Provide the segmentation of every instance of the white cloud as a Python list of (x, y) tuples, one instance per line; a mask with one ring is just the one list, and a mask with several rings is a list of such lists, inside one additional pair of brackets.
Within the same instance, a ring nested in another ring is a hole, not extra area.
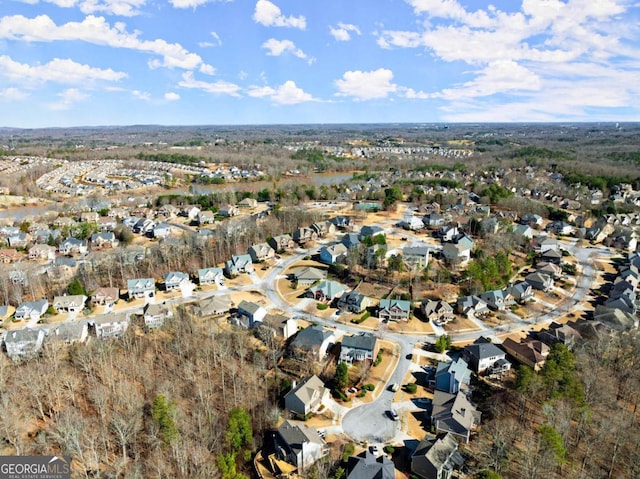
[(285, 53), (290, 53), (295, 56), (302, 59), (306, 59), (307, 55), (300, 49), (296, 47), (294, 43), (290, 40), (279, 40), (272, 38), (262, 44), (261, 48), (268, 50), (267, 55), (272, 56), (279, 56)]
[(215, 32), (211, 32), (211, 36), (212, 36), (214, 40), (212, 43), (211, 41), (207, 42), (199, 42), (198, 45), (203, 48), (210, 47), (217, 47), (222, 45), (222, 43), (221, 39), (217, 33)]
[(71, 108), (75, 103), (82, 101), (90, 97), (86, 94), (75, 88), (70, 88), (65, 90), (57, 95), (61, 99), (57, 102), (49, 104), (49, 108), (53, 110), (67, 110)]
[(477, 73), (477, 77), (471, 81), (467, 82), (456, 88), (445, 89), (441, 92), (432, 96), (449, 100), (457, 100), (467, 98), (473, 98), (490, 96), (498, 93), (502, 93), (514, 91), (536, 91), (541, 89), (542, 82), (540, 77), (528, 69), (512, 61), (499, 61), (490, 63), (486, 68)]
[(403, 96), (408, 99), (428, 99), (432, 97), (431, 95), (422, 91), (415, 91), (414, 89), (410, 88), (403, 88), (405, 87), (399, 89), (403, 92)]
[(174, 8), (183, 9), (190, 8), (194, 9), (206, 3), (209, 0), (168, 0)]
[(69, 59), (54, 59), (47, 63), (42, 65), (30, 65), (17, 62), (5, 55), (0, 55), (0, 74), (12, 80), (16, 81), (32, 83), (37, 83), (50, 81), (59, 83), (72, 84), (83, 84), (87, 82), (100, 81), (116, 82), (127, 77), (127, 74), (123, 72), (117, 72), (111, 69), (101, 69), (82, 64), (77, 63)]
[(146, 92), (138, 90), (134, 90), (130, 93), (136, 98), (145, 101), (150, 101), (151, 99), (151, 94), (148, 92)]
[(220, 94), (225, 94), (233, 96), (240, 96), (239, 93), (240, 88), (238, 85), (228, 82), (223, 81), (209, 82), (202, 81), (194, 79), (193, 72), (189, 71), (183, 73), (182, 80), (177, 84), (181, 87), (185, 88), (202, 90), (209, 93)]
[(255, 22), (265, 26), (286, 27), (298, 28), (302, 30), (306, 29), (306, 20), (304, 16), (300, 16), (296, 17), (292, 16), (284, 16), (278, 6), (268, 0), (258, 0), (255, 7), (253, 18)]
[(383, 68), (373, 71), (348, 71), (344, 73), (342, 79), (336, 80), (335, 84), (338, 89), (337, 95), (342, 96), (349, 96), (353, 97), (357, 100), (366, 100), (384, 98), (397, 90), (397, 85), (392, 83), (393, 75), (393, 71)]
[(347, 41), (351, 40), (351, 32), (361, 36), (361, 33), (357, 26), (352, 24), (338, 23), (337, 27), (329, 26), (330, 32), (334, 39), (338, 41)]
[(190, 70), (198, 67), (203, 63), (200, 56), (187, 50), (178, 43), (169, 43), (163, 39), (147, 40), (138, 39), (139, 32), (127, 33), (125, 24), (118, 22), (112, 28), (104, 18), (90, 15), (80, 22), (69, 22), (58, 26), (46, 15), (41, 15), (34, 18), (29, 18), (19, 15), (0, 17), (0, 38), (33, 42), (71, 41), (75, 40), (95, 44), (144, 52), (160, 56), (163, 60), (153, 59), (148, 63), (151, 68), (165, 67), (170, 68), (178, 68)]
[(181, 98), (180, 95), (174, 92), (168, 92), (164, 94), (164, 99), (168, 101), (176, 101), (180, 99)]
[(200, 66), (199, 71), (202, 73), (208, 75), (213, 76), (217, 73), (214, 67), (210, 65), (204, 63)]
[(297, 86), (294, 81), (286, 81), (285, 83), (276, 88), (274, 88), (267, 86), (252, 86), (247, 90), (247, 94), (252, 97), (260, 98), (265, 97), (269, 97), (274, 103), (284, 105), (291, 105), (311, 101), (316, 101), (313, 96)]
[(27, 98), (29, 94), (17, 88), (10, 87), (0, 91), (0, 101), (6, 102), (17, 101)]
[[(135, 16), (141, 14), (141, 8), (146, 4), (146, 0), (43, 0), (43, 3), (50, 3), (62, 8), (71, 8), (75, 7), (79, 8), (81, 12), (86, 14), (103, 13), (110, 15), (124, 16), (129, 17)], [(23, 0), (23, 3), (38, 4), (40, 0)]]

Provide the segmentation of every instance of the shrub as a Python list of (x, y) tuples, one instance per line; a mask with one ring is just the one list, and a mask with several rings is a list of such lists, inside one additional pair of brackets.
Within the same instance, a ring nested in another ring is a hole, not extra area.
[(323, 303), (317, 303), (316, 306), (318, 310), (324, 310), (328, 309), (329, 306), (327, 304)]
[(370, 317), (371, 315), (370, 311), (365, 311), (365, 312), (360, 318), (360, 322), (364, 321)]
[(361, 398), (366, 396), (367, 390), (363, 388), (356, 396), (357, 398)]
[(392, 454), (395, 452), (395, 448), (393, 446), (389, 445), (388, 445), (383, 448), (384, 452), (388, 454)]
[(383, 351), (385, 351), (381, 348), (378, 353), (376, 358), (373, 363), (373, 365), (374, 367), (379, 365), (382, 361), (383, 357)]
[(346, 443), (344, 447), (342, 457), (342, 462), (346, 462), (350, 456), (352, 456), (355, 450), (355, 445), (352, 443)]
[(405, 385), (405, 391), (411, 394), (414, 394), (417, 390), (417, 384), (415, 383), (410, 383)]
[(369, 384), (365, 384), (362, 388), (364, 390), (370, 391), (374, 391), (375, 387), (374, 384), (368, 383)]

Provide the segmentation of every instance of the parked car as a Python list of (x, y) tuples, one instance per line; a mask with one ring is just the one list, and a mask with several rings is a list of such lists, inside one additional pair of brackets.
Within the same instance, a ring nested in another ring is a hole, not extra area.
[(399, 417), (396, 410), (392, 408), (388, 412), (390, 418), (394, 421), (398, 421), (399, 419)]
[(396, 392), (399, 390), (399, 384), (395, 383), (393, 384), (391, 384), (391, 386), (389, 388), (391, 391)]

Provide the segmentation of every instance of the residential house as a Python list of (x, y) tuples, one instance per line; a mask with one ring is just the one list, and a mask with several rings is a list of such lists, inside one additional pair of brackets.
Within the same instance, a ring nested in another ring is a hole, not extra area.
[(87, 241), (71, 237), (66, 239), (59, 245), (58, 249), (61, 254), (67, 255), (78, 254), (82, 255), (87, 253), (88, 248)]
[(347, 233), (342, 237), (341, 242), (345, 247), (349, 250), (356, 248), (359, 246), (360, 242), (358, 235), (355, 233)]
[(240, 255), (233, 255), (229, 261), (228, 259), (225, 263), (224, 270), (229, 277), (234, 277), (241, 273), (252, 273), (254, 270), (252, 260), (250, 255), (246, 254)]
[(557, 235), (569, 235), (573, 232), (574, 228), (573, 226), (563, 221), (554, 221), (546, 225), (545, 231), (554, 233)]
[(454, 319), (454, 312), (452, 307), (447, 302), (440, 300), (424, 300), (420, 306), (420, 310), (423, 316), (427, 321), (431, 321), (438, 325), (446, 324)]
[(536, 271), (543, 274), (547, 275), (555, 279), (559, 278), (562, 274), (562, 268), (557, 264), (550, 262), (543, 261), (536, 264)]
[(533, 238), (534, 232), (532, 228), (528, 225), (527, 224), (523, 224), (521, 225), (517, 225), (513, 228), (513, 232), (516, 236), (524, 238), (530, 240)]
[(302, 267), (304, 268), (299, 268), (293, 271), (292, 276), (299, 286), (309, 286), (317, 282), (325, 280), (327, 277), (327, 271), (313, 267)]
[(164, 303), (162, 304), (147, 304), (144, 309), (143, 319), (147, 330), (161, 328), (165, 321), (173, 316), (173, 311)]
[(464, 458), (458, 451), (458, 442), (453, 433), (445, 433), (433, 437), (426, 435), (416, 448), (411, 457), (411, 471), (418, 479), (452, 479), (455, 470), (461, 469), (464, 463)]
[(277, 235), (269, 239), (268, 243), (276, 252), (289, 250), (295, 247), (295, 243), (291, 235), (287, 234), (280, 234), (282, 235)]
[(348, 253), (348, 249), (343, 243), (338, 243), (333, 245), (323, 247), (320, 251), (320, 261), (327, 264), (334, 264), (340, 261), (346, 257)]
[(285, 406), (286, 410), (301, 417), (304, 417), (311, 413), (315, 413), (329, 397), (330, 391), (325, 386), (321, 379), (314, 375), (305, 379), (298, 384), (294, 381), (290, 391), (284, 396)]
[(271, 314), (268, 313), (262, 322), (259, 326), (263, 331), (270, 331), (271, 336), (274, 338), (282, 339), (286, 340), (298, 332), (298, 320), (282, 314), (273, 313)]
[(445, 218), (440, 214), (436, 212), (433, 212), (426, 215), (422, 218), (423, 224), (427, 227), (431, 229), (438, 229), (444, 226)]
[(627, 332), (638, 328), (638, 324), (639, 322), (637, 316), (628, 313), (618, 308), (612, 308), (602, 305), (597, 305), (593, 314), (594, 322), (598, 322), (604, 324), (607, 328), (618, 331)]
[(116, 238), (114, 233), (109, 231), (102, 232), (91, 235), (91, 245), (92, 249), (99, 249), (112, 248), (117, 246), (118, 242)]
[(17, 269), (10, 271), (9, 276), (9, 280), (12, 284), (16, 285), (20, 285), (24, 287), (28, 286), (29, 282), (29, 279), (26, 271)]
[(89, 321), (89, 325), (93, 330), (96, 336), (97, 337), (103, 339), (120, 338), (125, 333), (129, 326), (130, 321), (129, 317), (129, 313), (125, 312), (124, 313), (108, 314), (97, 316), (90, 320)]
[(198, 270), (198, 284), (203, 285), (215, 284), (221, 286), (225, 284), (225, 281), (223, 269), (220, 267), (211, 267), (209, 268), (203, 268)]
[(534, 293), (531, 284), (526, 281), (521, 281), (509, 287), (508, 291), (515, 301), (519, 303), (524, 303), (534, 299)]
[(152, 237), (158, 239), (163, 238), (167, 238), (171, 233), (173, 228), (170, 224), (161, 222), (154, 225), (149, 231)]
[(91, 295), (90, 300), (92, 305), (98, 305), (107, 306), (111, 307), (119, 301), (119, 289), (110, 287), (98, 287)]
[(275, 255), (275, 250), (270, 246), (266, 243), (258, 243), (253, 245), (249, 248), (248, 252), (254, 262), (261, 262), (273, 258)]
[(196, 219), (198, 226), (202, 226), (206, 224), (211, 224), (215, 222), (216, 217), (215, 213), (209, 210), (204, 210), (206, 211), (200, 211)]
[(68, 257), (56, 257), (53, 263), (49, 265), (46, 271), (49, 276), (53, 279), (57, 281), (61, 281), (69, 279), (75, 274), (78, 268), (78, 262), (74, 258)]
[(79, 314), (84, 308), (87, 300), (87, 296), (81, 295), (65, 295), (63, 296), (58, 296), (54, 297), (53, 304), (53, 308), (59, 313)]
[(317, 232), (310, 228), (306, 227), (302, 227), (295, 230), (293, 234), (293, 240), (302, 245), (309, 241), (316, 241), (318, 238)]
[(49, 306), (49, 302), (45, 299), (35, 301), (31, 302), (24, 302), (17, 307), (14, 314), (14, 320), (31, 320), (38, 321), (46, 312)]
[(155, 297), (155, 282), (153, 278), (138, 278), (136, 279), (131, 279), (127, 280), (127, 284), (128, 294), (129, 299), (142, 299), (149, 300)]
[(328, 280), (324, 280), (314, 285), (313, 285), (307, 289), (305, 296), (313, 298), (318, 301), (330, 302), (335, 298), (340, 298), (347, 289), (347, 286), (335, 281)]
[[(133, 233), (145, 235), (153, 231), (157, 224), (166, 225), (166, 223), (157, 223), (149, 218), (144, 217), (140, 218), (136, 217), (137, 221), (132, 227)], [(123, 223), (128, 224), (124, 222), (128, 220), (124, 220)]]
[(229, 217), (233, 217), (239, 215), (240, 213), (239, 209), (236, 206), (232, 205), (227, 205), (219, 209), (218, 213), (220, 216)]
[(425, 246), (415, 246), (411, 247), (404, 247), (402, 250), (402, 257), (405, 263), (407, 263), (410, 267), (418, 270), (422, 270), (428, 265), (429, 261), (430, 252), (430, 248)]
[(93, 223), (97, 223), (97, 222), (99, 218), (99, 214), (96, 212), (90, 211), (86, 211), (88, 212), (82, 212), (80, 215), (80, 222)]
[(183, 207), (180, 213), (182, 216), (186, 217), (191, 221), (195, 221), (200, 213), (201, 213), (201, 209), (199, 206), (193, 205), (188, 205), (184, 207)]
[(117, 221), (114, 217), (110, 217), (106, 216), (107, 217), (101, 217), (99, 218), (97, 223), (101, 230), (104, 231), (113, 231), (117, 226)]
[(218, 316), (229, 312), (233, 304), (231, 297), (227, 294), (213, 296), (200, 300), (198, 304), (199, 314), (200, 317), (213, 316)]
[(349, 364), (356, 362), (369, 361), (373, 362), (378, 354), (377, 340), (375, 336), (369, 333), (360, 333), (349, 336), (344, 336), (342, 339), (340, 353), (340, 361)]
[(29, 249), (28, 256), (30, 260), (42, 260), (51, 261), (55, 260), (56, 254), (56, 247), (45, 244), (36, 244)]
[(508, 290), (504, 289), (500, 289), (498, 290), (493, 290), (485, 292), (480, 295), (480, 298), (485, 301), (490, 309), (501, 311), (515, 304), (515, 302), (511, 294)]
[(538, 340), (528, 339), (521, 342), (517, 342), (510, 338), (506, 338), (501, 345), (505, 351), (519, 362), (537, 371), (541, 369), (550, 351), (549, 346)]
[(316, 232), (319, 238), (334, 234), (336, 228), (334, 224), (329, 221), (323, 221), (325, 222), (314, 223), (309, 227)]
[(469, 262), (474, 244), (472, 239), (466, 235), (456, 237), (452, 242), (445, 242), (442, 247), (442, 254), (448, 264), (455, 266), (461, 266), (465, 265)]
[(435, 390), (432, 404), (431, 423), (435, 429), (436, 433), (451, 433), (459, 440), (465, 444), (469, 441), (472, 430), (480, 421), (481, 414), (469, 400), (464, 392), (460, 391), (454, 394), (439, 390)]
[(454, 226), (448, 225), (441, 227), (437, 234), (443, 242), (452, 242), (457, 235), (461, 234), (457, 225)]
[(559, 249), (558, 241), (556, 239), (548, 237), (544, 237), (543, 239), (538, 242), (538, 246), (537, 251), (542, 254), (551, 249), (558, 251)]
[(259, 304), (250, 301), (242, 300), (238, 306), (238, 314), (247, 318), (248, 322), (248, 326), (251, 328), (257, 326), (257, 323), (262, 322), (266, 315), (267, 311), (264, 307)]
[(346, 216), (337, 216), (335, 217), (330, 219), (329, 221), (335, 225), (337, 229), (341, 230), (345, 230), (351, 227), (351, 218), (350, 218)]
[(372, 303), (372, 299), (368, 297), (363, 294), (356, 291), (351, 291), (342, 295), (339, 299), (337, 304), (337, 308), (342, 311), (346, 310), (351, 313), (355, 313), (356, 314), (361, 313), (369, 307)]
[(579, 331), (569, 324), (560, 324), (554, 322), (550, 324), (548, 328), (537, 333), (537, 338), (541, 341), (549, 346), (559, 343), (563, 344), (571, 350), (580, 341), (582, 340), (582, 336)]
[(456, 308), (459, 314), (469, 317), (482, 317), (490, 312), (488, 305), (482, 298), (474, 295), (459, 297), (456, 304)]
[(75, 226), (77, 222), (73, 219), (69, 217), (59, 217), (54, 220), (53, 225), (55, 227), (61, 229), (65, 227), (67, 227), (71, 228)]
[(325, 331), (321, 325), (312, 325), (298, 332), (292, 341), (291, 346), (294, 351), (299, 354), (310, 354), (316, 360), (320, 361), (324, 359), (330, 347), (335, 343), (336, 339), (333, 331)]
[(239, 201), (237, 206), (241, 208), (257, 208), (258, 204), (257, 200), (253, 198), (247, 197), (240, 201)]
[(361, 228), (359, 238), (361, 242), (364, 238), (370, 237), (373, 237), (384, 234), (384, 229), (379, 226), (375, 225), (371, 226), (364, 226)]
[(541, 227), (543, 223), (544, 219), (539, 215), (529, 213), (531, 214), (527, 214), (523, 215), (520, 219), (520, 224), (527, 225), (533, 227)]
[(448, 362), (440, 362), (438, 363), (435, 375), (435, 389), (447, 392), (451, 394), (455, 394), (462, 388), (468, 387), (470, 383), (471, 371), (468, 367), (468, 364), (461, 358), (457, 358), (456, 360)]
[(379, 318), (383, 320), (404, 321), (408, 321), (411, 311), (411, 304), (409, 300), (391, 299), (381, 299), (378, 307), (377, 314)]
[(190, 278), (188, 273), (173, 271), (164, 274), (163, 279), (166, 292), (167, 291), (171, 291), (183, 288), (187, 283), (190, 283)]
[(275, 436), (275, 444), (276, 456), (282, 460), (297, 467), (298, 471), (301, 473), (307, 470), (316, 462), (328, 455), (329, 451), (327, 444), (320, 436), (315, 428), (307, 426), (303, 423), (294, 423), (290, 421), (285, 421), (279, 428)]
[(76, 343), (84, 343), (88, 337), (88, 321), (83, 320), (81, 321), (77, 321), (69, 322), (69, 321), (55, 325), (51, 331), (50, 338), (60, 341), (68, 345)]
[(45, 330), (40, 328), (35, 329), (27, 328), (7, 332), (4, 337), (4, 343), (7, 354), (12, 361), (19, 361), (29, 359), (35, 357), (42, 348), (46, 334)]
[(31, 235), (22, 232), (11, 235), (7, 237), (7, 244), (12, 248), (22, 248), (26, 247), (31, 240)]
[(472, 344), (464, 347), (463, 358), (467, 363), (472, 371), (478, 374), (503, 372), (509, 370), (511, 365), (506, 360), (506, 352), (484, 338), (480, 337)]
[(539, 290), (544, 292), (548, 292), (553, 289), (554, 283), (553, 278), (546, 274), (537, 271), (529, 274), (525, 278), (526, 282), (530, 284), (533, 289)]
[(399, 222), (399, 226), (407, 230), (414, 231), (418, 231), (424, 229), (425, 225), (421, 219), (415, 216), (411, 215), (404, 218)]
[(3, 321), (7, 319), (13, 314), (14, 310), (13, 306), (7, 305), (0, 305), (0, 321)]
[(395, 479), (395, 466), (393, 461), (385, 454), (378, 456), (366, 449), (364, 452), (357, 456), (352, 456), (348, 459), (346, 475), (346, 479)]

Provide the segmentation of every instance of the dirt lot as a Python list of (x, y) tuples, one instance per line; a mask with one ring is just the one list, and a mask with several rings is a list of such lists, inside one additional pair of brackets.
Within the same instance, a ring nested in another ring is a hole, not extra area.
[(448, 332), (467, 331), (474, 331), (480, 329), (472, 321), (465, 317), (460, 315), (456, 315), (453, 321), (444, 325), (444, 329)]

